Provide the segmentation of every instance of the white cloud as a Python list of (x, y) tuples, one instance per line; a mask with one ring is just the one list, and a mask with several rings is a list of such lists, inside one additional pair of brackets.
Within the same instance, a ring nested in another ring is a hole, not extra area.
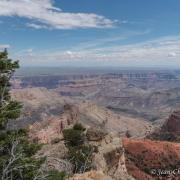
[(53, 6), (53, 1), (51, 0), (0, 0), (0, 16), (13, 16), (24, 17), (34, 21), (36, 21), (36, 23), (30, 23), (28, 24), (29, 26), (37, 29), (41, 28), (45, 28), (50, 27), (48, 28), (62, 29), (83, 28), (100, 28), (107, 27), (105, 28), (113, 27), (115, 22), (117, 22), (96, 14), (90, 13), (72, 13), (64, 12), (60, 9), (56, 7)]
[(7, 48), (10, 48), (10, 45), (8, 44), (0, 44), (0, 50)]
[(168, 57), (176, 57), (177, 54), (174, 52), (170, 52), (168, 55)]
[[(54, 51), (56, 52), (44, 51), (35, 53), (35, 52), (30, 55), (27, 53), (22, 54), (17, 58), (22, 59), (22, 64), (31, 65), (47, 65), (45, 66), (52, 65), (60, 65), (64, 63), (68, 63), (72, 65), (76, 64), (80, 66), (85, 64), (86, 65), (90, 64), (96, 66), (107, 65), (130, 66), (137, 66), (141, 65), (146, 66), (168, 66), (172, 65), (176, 67), (180, 65), (180, 37), (168, 37), (136, 44), (116, 46), (112, 46), (101, 48), (94, 48), (86, 50), (87, 49), (69, 49), (65, 51)], [(169, 59), (172, 58), (172, 60)]]
[(26, 23), (26, 26), (29, 27), (36, 29), (42, 29), (43, 28), (47, 29), (49, 28), (45, 25), (36, 24), (32, 23)]

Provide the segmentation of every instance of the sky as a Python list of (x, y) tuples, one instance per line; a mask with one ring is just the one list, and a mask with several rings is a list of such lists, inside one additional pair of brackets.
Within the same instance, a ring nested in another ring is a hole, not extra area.
[(11, 58), (20, 60), (20, 66), (37, 66), (56, 67), (60, 66), (93, 67), (143, 67), (180, 68), (180, 0), (0, 0), (0, 51), (7, 47)]

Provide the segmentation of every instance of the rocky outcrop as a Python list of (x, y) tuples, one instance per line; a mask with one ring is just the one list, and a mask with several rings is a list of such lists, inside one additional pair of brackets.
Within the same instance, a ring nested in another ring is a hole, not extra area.
[(69, 180), (120, 180), (134, 180), (134, 178), (128, 174), (126, 167), (125, 162), (124, 150), (121, 138), (117, 136), (119, 135), (118, 134), (112, 133), (106, 135), (100, 140), (95, 141), (93, 137), (93, 139), (88, 141), (92, 146), (96, 147), (96, 149), (93, 155), (92, 165), (93, 169), (92, 171), (81, 174), (77, 174), (70, 178)]
[(175, 142), (180, 142), (180, 110), (178, 111), (174, 111), (165, 122), (160, 129), (158, 129), (149, 136), (148, 137), (148, 138), (156, 140), (163, 140)]
[[(81, 174), (77, 174), (70, 178), (68, 179), (71, 180), (107, 180), (133, 180), (133, 177), (128, 174), (126, 167), (125, 161), (124, 150), (122, 142), (122, 139), (117, 135), (119, 134), (112, 133), (101, 136), (101, 138), (96, 141), (95, 141), (94, 137), (91, 141), (89, 138), (88, 143), (91, 145), (95, 148), (94, 150), (92, 163), (92, 171)], [(73, 173), (72, 174), (73, 165), (67, 159), (68, 150), (67, 149), (64, 144), (64, 141), (60, 141), (54, 144), (47, 144), (43, 146), (41, 150), (37, 153), (36, 157), (46, 157), (46, 161), (44, 163), (41, 168), (43, 172), (47, 173), (46, 172), (53, 169), (60, 171), (66, 171), (67, 175), (71, 176)]]
[(128, 175), (125, 164), (124, 151), (122, 144), (121, 138), (119, 138), (117, 134), (112, 133), (107, 135), (100, 141), (96, 142), (92, 141), (91, 144), (96, 146), (97, 147), (97, 151), (94, 155), (93, 162), (93, 167), (98, 171), (102, 171), (107, 175), (111, 177), (112, 179), (117, 180), (130, 180), (134, 179), (132, 177)]
[(76, 123), (78, 119), (78, 109), (74, 106), (67, 104), (64, 107), (64, 112), (58, 117), (51, 117), (47, 118), (41, 122), (36, 122), (32, 125), (29, 126), (29, 135), (30, 139), (37, 142), (46, 144), (47, 143), (51, 143), (55, 138), (59, 138), (62, 139), (62, 133), (63, 129), (67, 128), (67, 127), (72, 125)]
[(180, 136), (180, 109), (179, 111), (175, 111), (171, 114), (169, 118), (162, 127), (162, 131), (166, 131), (175, 135)]

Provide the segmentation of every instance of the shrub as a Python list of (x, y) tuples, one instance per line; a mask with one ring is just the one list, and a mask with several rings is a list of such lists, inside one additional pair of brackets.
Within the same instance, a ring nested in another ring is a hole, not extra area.
[(65, 144), (67, 146), (73, 147), (74, 146), (79, 146), (83, 144), (84, 142), (84, 136), (83, 131), (86, 129), (80, 124), (76, 124), (72, 127), (74, 128), (69, 129), (65, 129), (64, 128), (63, 133)]
[(86, 129), (86, 127), (85, 129), (81, 123), (76, 123), (73, 127), (74, 130), (85, 131)]
[(73, 146), (71, 147), (76, 146), (78, 146), (82, 144), (83, 144), (83, 140), (84, 142), (82, 132), (78, 130), (69, 129), (65, 129), (64, 131), (63, 129), (63, 134), (66, 147), (67, 146)]
[(91, 169), (92, 163), (92, 155), (94, 148), (91, 146), (87, 144), (86, 145), (84, 141), (85, 139), (85, 134), (83, 133), (85, 130), (85, 128), (80, 124), (76, 124), (70, 129), (65, 129), (63, 132), (65, 144), (68, 149), (68, 158), (70, 162), (74, 165), (74, 169), (73, 172), (76, 173), (82, 173)]

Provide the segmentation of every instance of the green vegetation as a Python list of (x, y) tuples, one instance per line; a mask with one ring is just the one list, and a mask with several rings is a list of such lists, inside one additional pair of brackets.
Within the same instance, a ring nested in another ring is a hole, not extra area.
[(85, 132), (84, 134), (85, 128), (80, 124), (76, 124), (70, 129), (65, 129), (63, 132), (65, 144), (68, 149), (68, 158), (69, 160), (74, 166), (73, 172), (76, 173), (82, 173), (87, 171), (91, 169), (92, 167), (92, 153), (94, 152), (94, 148), (86, 142), (85, 141)]
[(35, 179), (40, 179), (40, 174), (39, 170), (40, 166), (44, 159), (38, 159), (34, 158), (34, 154), (40, 149), (40, 145), (31, 143), (28, 140), (27, 134), (26, 130), (20, 129), (22, 130), (8, 130), (7, 126), (8, 122), (16, 119), (20, 116), (22, 105), (11, 98), (10, 93), (10, 80), (14, 73), (17, 68), (19, 68), (19, 64), (18, 61), (13, 61), (8, 58), (8, 54), (6, 50), (4, 52), (0, 52), (0, 176), (2, 180), (6, 180), (11, 179), (15, 180), (24, 179), (28, 180)]
[(13, 179), (25, 179), (30, 180), (38, 174), (38, 168), (39, 170), (41, 163), (45, 160), (43, 159), (37, 159), (33, 158), (33, 155), (39, 150), (41, 146), (36, 144), (29, 143), (27, 139), (27, 135), (25, 131), (20, 130), (18, 131), (8, 131), (4, 133), (1, 133), (0, 138), (0, 148), (1, 146), (0, 155), (0, 173), (2, 177), (2, 179), (9, 179), (12, 175)]
[(8, 54), (6, 50), (4, 52), (0, 52), (0, 130), (1, 130), (5, 129), (9, 119), (14, 119), (18, 118), (20, 114), (21, 106), (18, 102), (14, 101), (12, 101), (9, 93), (10, 87), (10, 79), (15, 71), (15, 69), (19, 68), (19, 66), (18, 61), (13, 62), (12, 60), (8, 58)]
[(71, 147), (75, 146), (78, 146), (82, 144), (83, 142), (83, 136), (81, 132), (82, 131), (75, 130), (67, 129), (63, 131), (63, 133), (65, 141), (66, 146), (73, 146)]
[(85, 129), (81, 123), (76, 123), (73, 127), (74, 130), (78, 130), (82, 132), (86, 130), (86, 127)]
[(75, 126), (71, 129), (67, 129), (63, 130), (63, 134), (65, 142), (65, 145), (68, 147), (73, 147), (82, 145), (84, 142), (84, 133), (83, 135), (84, 130), (81, 126), (77, 125), (73, 125)]

